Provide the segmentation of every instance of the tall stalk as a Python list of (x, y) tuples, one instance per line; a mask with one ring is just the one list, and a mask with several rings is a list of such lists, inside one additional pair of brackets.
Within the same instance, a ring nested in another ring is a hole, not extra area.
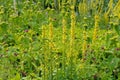
[(74, 62), (73, 58), (75, 54), (74, 53), (74, 46), (75, 32), (75, 17), (74, 6), (71, 6), (71, 11), (72, 9), (71, 16), (71, 26), (70, 39), (70, 55), (69, 53), (70, 57), (69, 55), (70, 60), (71, 70), (71, 78), (73, 78), (72, 69), (73, 71), (73, 65), (72, 67), (73, 63), (73, 60)]
[[(50, 80), (53, 80), (53, 74), (52, 76), (53, 72), (53, 60), (52, 62), (53, 59), (52, 54), (53, 56), (52, 52), (53, 48), (53, 26), (52, 21), (51, 23), (50, 21), (49, 28), (49, 50), (50, 56), (49, 54), (50, 62)], [(51, 21), (51, 19), (49, 20)]]
[(49, 77), (48, 76), (47, 74), (48, 74), (47, 70), (48, 66), (47, 68), (48, 64), (48, 57), (46, 51), (46, 40), (45, 42), (46, 34), (46, 26), (44, 25), (42, 25), (42, 34), (43, 46), (43, 56), (44, 54), (43, 58), (44, 62), (43, 63), (44, 69), (43, 76), (43, 80), (45, 80)]
[[(87, 33), (85, 29), (84, 28), (83, 35), (83, 40), (82, 53), (82, 59), (84, 60), (86, 57), (87, 43), (87, 40), (86, 42), (87, 38)], [(85, 27), (85, 26), (84, 25), (84, 27)]]
[(66, 43), (65, 45), (66, 39), (66, 21), (63, 17), (62, 24), (63, 28), (62, 26), (63, 30), (62, 37), (63, 49), (62, 59), (63, 67), (63, 71), (64, 73), (63, 74), (65, 79), (65, 72), (66, 60), (65, 62), (66, 56), (65, 47)]
[[(97, 44), (98, 38), (99, 25), (99, 15), (96, 14), (95, 17), (95, 24), (93, 33), (92, 44), (92, 50), (94, 50), (95, 53), (98, 53), (96, 52), (97, 50), (96, 51), (97, 48), (97, 46), (100, 44)], [(99, 55), (97, 54), (95, 54), (93, 55), (97, 57)], [(95, 51), (94, 49), (96, 46), (96, 48)]]
[(99, 30), (99, 22), (98, 24), (99, 20), (99, 16), (97, 15), (95, 15), (95, 23), (93, 35), (92, 43), (94, 44), (96, 42), (98, 30)]

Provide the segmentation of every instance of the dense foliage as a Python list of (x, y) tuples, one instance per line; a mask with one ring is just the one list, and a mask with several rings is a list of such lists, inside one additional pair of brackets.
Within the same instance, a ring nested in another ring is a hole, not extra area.
[(0, 0), (0, 80), (119, 80), (120, 78), (120, 5), (120, 0)]

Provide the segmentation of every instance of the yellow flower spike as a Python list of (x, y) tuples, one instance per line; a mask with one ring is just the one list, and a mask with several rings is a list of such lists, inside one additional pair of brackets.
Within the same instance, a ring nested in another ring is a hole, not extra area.
[(49, 25), (49, 37), (51, 41), (53, 37), (53, 24), (51, 22)]
[(82, 53), (82, 57), (84, 60), (87, 48), (87, 40), (86, 42), (87, 38), (87, 34), (85, 30), (83, 32), (83, 40)]
[(49, 40), (50, 40), (49, 44), (50, 48), (53, 48), (53, 41), (52, 43), (53, 39), (53, 25), (50, 21), (49, 28)]
[(46, 26), (42, 25), (42, 38), (45, 38), (46, 33), (45, 35), (46, 31), (45, 33), (45, 27)]
[(62, 22), (63, 26), (63, 39), (62, 40), (63, 44), (65, 44), (66, 36), (66, 22), (64, 18)]
[(95, 23), (93, 35), (92, 43), (94, 43), (96, 41), (98, 29), (99, 27), (99, 23), (98, 25), (99, 21), (99, 16), (97, 15), (95, 15)]
[(73, 57), (75, 55), (74, 52), (74, 44), (75, 32), (75, 22), (76, 24), (75, 17), (74, 6), (71, 6), (72, 11), (71, 12), (71, 23), (70, 36), (70, 53), (68, 53), (68, 55), (69, 59)]
[[(71, 37), (70, 46), (72, 49), (74, 40), (74, 35), (75, 23), (75, 15), (74, 10), (73, 12), (72, 10), (71, 17)], [(74, 6), (72, 6), (71, 9), (73, 10), (74, 8)], [(72, 50), (71, 49), (71, 51), (72, 51)]]
[(44, 55), (44, 66), (43, 64), (44, 68), (43, 66), (44, 70), (44, 77), (43, 75), (44, 80), (46, 80), (48, 75), (47, 64), (48, 66), (48, 56), (51, 54), (47, 53), (47, 49), (46, 42), (44, 38), (46, 37), (46, 33), (45, 35), (46, 31), (46, 26), (44, 25), (42, 25), (42, 34), (43, 42), (43, 46), (42, 44), (43, 48), (42, 51), (44, 52), (42, 52)]

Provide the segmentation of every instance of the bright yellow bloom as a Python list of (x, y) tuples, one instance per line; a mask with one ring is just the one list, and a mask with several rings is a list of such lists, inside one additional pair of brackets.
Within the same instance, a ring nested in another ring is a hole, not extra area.
[(52, 48), (53, 48), (53, 41), (52, 43), (53, 39), (53, 25), (50, 21), (49, 28), (49, 47)]
[(87, 38), (87, 34), (85, 30), (83, 32), (83, 40), (82, 53), (82, 57), (85, 58), (85, 56), (87, 48), (87, 40), (86, 42)]
[(64, 45), (66, 38), (66, 22), (64, 18), (62, 22), (63, 28), (63, 36), (62, 36), (63, 38), (62, 41)]
[(71, 6), (72, 11), (71, 16), (71, 35), (70, 46), (70, 50), (71, 54), (73, 52), (72, 48), (73, 48), (75, 33), (74, 35), (75, 31), (75, 17), (74, 6)]
[(98, 27), (99, 29), (99, 22), (98, 24), (99, 20), (99, 16), (97, 15), (95, 15), (95, 25), (93, 35), (93, 41), (92, 39), (93, 43), (94, 43), (97, 37)]

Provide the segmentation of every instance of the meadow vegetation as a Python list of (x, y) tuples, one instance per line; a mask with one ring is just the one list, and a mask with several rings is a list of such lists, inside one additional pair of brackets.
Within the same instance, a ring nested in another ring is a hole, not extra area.
[(0, 0), (0, 80), (120, 80), (120, 0)]

